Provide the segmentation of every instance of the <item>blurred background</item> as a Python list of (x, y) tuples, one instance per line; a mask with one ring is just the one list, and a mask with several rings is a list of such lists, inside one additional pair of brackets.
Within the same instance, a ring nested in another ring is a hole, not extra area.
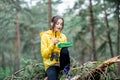
[[(1, 80), (5, 78), (7, 76), (11, 75), (22, 68), (29, 64), (36, 63), (42, 63), (42, 59), (40, 51), (40, 42), (39, 33), (43, 31), (48, 30), (49, 28), (50, 19), (55, 15), (59, 15), (63, 17), (65, 21), (63, 32), (67, 37), (69, 42), (73, 42), (73, 46), (69, 48), (71, 59), (75, 61), (75, 64), (82, 64), (89, 61), (96, 61), (96, 60), (100, 61), (105, 60), (112, 57), (120, 55), (120, 0), (0, 0), (0, 78)], [(117, 64), (117, 68), (116, 66), (115, 71), (116, 76), (120, 76), (120, 64)]]

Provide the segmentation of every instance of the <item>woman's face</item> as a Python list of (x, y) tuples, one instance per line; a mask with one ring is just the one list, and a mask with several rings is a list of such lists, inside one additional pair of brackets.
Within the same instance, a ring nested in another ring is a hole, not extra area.
[(58, 19), (56, 25), (55, 23), (54, 31), (56, 32), (60, 32), (61, 31), (63, 26), (62, 27), (63, 21), (62, 19)]

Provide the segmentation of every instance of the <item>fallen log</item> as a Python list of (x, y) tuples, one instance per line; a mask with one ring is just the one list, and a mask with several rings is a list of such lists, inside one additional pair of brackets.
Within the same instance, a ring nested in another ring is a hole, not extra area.
[[(71, 80), (100, 80), (100, 76), (103, 75), (105, 76), (107, 75), (108, 68), (111, 65), (115, 63), (120, 62), (120, 59), (119, 58), (120, 58), (120, 55), (109, 59), (102, 62), (104, 62), (96, 67), (97, 67), (90, 71), (86, 75), (83, 76), (83, 75), (81, 76), (81, 75), (76, 75), (76, 76), (74, 76)], [(76, 70), (77, 68), (75, 69), (75, 68), (71, 69), (71, 72), (72, 70)], [(85, 67), (83, 66), (83, 67), (79, 67), (78, 70), (81, 68)], [(95, 62), (93, 62), (93, 64), (95, 64)], [(91, 62), (92, 63), (92, 62)]]

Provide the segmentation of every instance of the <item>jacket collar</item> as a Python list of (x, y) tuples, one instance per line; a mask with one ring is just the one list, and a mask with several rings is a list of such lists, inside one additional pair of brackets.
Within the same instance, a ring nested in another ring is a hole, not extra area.
[(51, 30), (49, 30), (50, 34), (56, 37), (59, 36), (60, 36), (60, 32), (54, 32)]

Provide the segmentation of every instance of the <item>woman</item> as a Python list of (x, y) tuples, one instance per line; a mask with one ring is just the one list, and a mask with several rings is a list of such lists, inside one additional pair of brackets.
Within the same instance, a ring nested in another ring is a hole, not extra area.
[(59, 78), (58, 78), (60, 70), (63, 70), (66, 66), (70, 65), (70, 63), (69, 52), (67, 48), (62, 48), (62, 49), (57, 47), (57, 44), (60, 42), (67, 42), (67, 38), (66, 37), (61, 31), (63, 30), (64, 26), (64, 19), (62, 17), (58, 16), (54, 16), (51, 20), (51, 25), (50, 30), (43, 32), (40, 33), (41, 43), (41, 52), (43, 59), (45, 70), (48, 77), (48, 80), (59, 80)]

